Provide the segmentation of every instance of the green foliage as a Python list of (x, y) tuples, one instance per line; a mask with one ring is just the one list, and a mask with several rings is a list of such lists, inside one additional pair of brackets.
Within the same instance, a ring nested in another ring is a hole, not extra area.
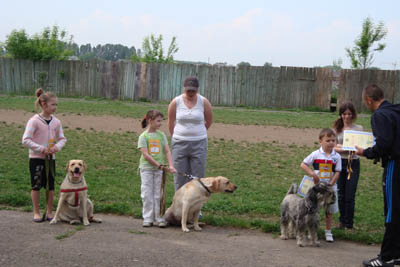
[(272, 63), (268, 62), (265, 62), (263, 66), (266, 67), (273, 67)]
[(237, 64), (238, 67), (243, 66), (250, 66), (252, 65), (248, 62), (245, 62), (243, 61)]
[(120, 44), (109, 44), (93, 46), (93, 47), (89, 44), (79, 46), (75, 43), (71, 45), (71, 50), (73, 50), (74, 55), (78, 56), (82, 60), (89, 60), (94, 58), (114, 61), (131, 58), (131, 56), (136, 54), (136, 50), (134, 46), (130, 47), (125, 46)]
[[(361, 35), (354, 41), (355, 45), (352, 49), (348, 48), (345, 49), (348, 57), (351, 59), (352, 68), (357, 69), (366, 69), (370, 67), (373, 61), (374, 50), (375, 51), (381, 52), (387, 45), (383, 43), (377, 43), (378, 42), (385, 38), (387, 34), (387, 30), (383, 22), (379, 22), (378, 24), (374, 25), (372, 18), (368, 17), (363, 22)], [(373, 47), (376, 42), (377, 46), (374, 49)]]
[(72, 41), (72, 35), (68, 41), (66, 31), (60, 30), (58, 26), (53, 26), (52, 28), (46, 27), (41, 34), (36, 34), (32, 36), (29, 36), (24, 29), (18, 31), (14, 30), (8, 36), (4, 46), (8, 54), (14, 58), (21, 59), (27, 59), (36, 61), (43, 60), (47, 61), (52, 59), (61, 60), (65, 59), (73, 53), (67, 48), (69, 43)]
[(173, 55), (177, 53), (179, 49), (176, 42), (176, 36), (173, 37), (170, 44), (166, 55), (164, 55), (164, 51), (162, 42), (164, 37), (160, 34), (157, 38), (152, 33), (150, 36), (146, 36), (143, 41), (142, 46), (142, 51), (139, 52), (131, 57), (131, 60), (137, 62), (143, 62), (150, 63), (154, 62), (161, 63), (174, 63)]

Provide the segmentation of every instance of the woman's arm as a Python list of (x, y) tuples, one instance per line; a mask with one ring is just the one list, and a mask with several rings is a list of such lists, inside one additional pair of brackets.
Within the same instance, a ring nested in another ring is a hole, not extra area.
[(168, 128), (171, 136), (173, 136), (174, 129), (176, 120), (176, 99), (173, 99), (169, 105), (168, 108)]
[(172, 156), (171, 152), (169, 148), (168, 144), (165, 144), (164, 149), (166, 157), (168, 162), (169, 168), (169, 172), (172, 173), (176, 173), (176, 170), (173, 165)]
[(204, 108), (205, 126), (207, 131), (213, 122), (213, 113), (211, 103), (207, 100), (209, 99), (204, 98)]

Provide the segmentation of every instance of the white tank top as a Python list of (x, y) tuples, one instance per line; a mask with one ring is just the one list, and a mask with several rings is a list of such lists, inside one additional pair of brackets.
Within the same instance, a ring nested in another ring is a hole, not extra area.
[(197, 97), (197, 102), (195, 106), (190, 109), (185, 105), (183, 100), (182, 95), (176, 97), (176, 123), (174, 128), (174, 132), (172, 138), (179, 140), (188, 141), (196, 141), (201, 140), (207, 138), (207, 131), (205, 125), (204, 110), (204, 106), (203, 97), (198, 94)]

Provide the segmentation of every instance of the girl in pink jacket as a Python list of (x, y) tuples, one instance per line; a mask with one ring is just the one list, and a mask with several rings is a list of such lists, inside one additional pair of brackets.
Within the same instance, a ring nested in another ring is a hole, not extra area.
[[(32, 189), (31, 194), (34, 213), (34, 222), (42, 222), (42, 218), (39, 210), (40, 188), (46, 188), (47, 183), (49, 186), (49, 193), (47, 205), (46, 219), (50, 222), (53, 216), (52, 210), (54, 195), (55, 156), (54, 154), (62, 149), (67, 140), (64, 136), (61, 122), (56, 117), (52, 115), (57, 109), (57, 98), (52, 92), (45, 92), (40, 88), (36, 90), (37, 101), (34, 102), (36, 107), (40, 106), (41, 112), (31, 117), (27, 123), (22, 140), (23, 145), (29, 148), (29, 165)], [(46, 175), (46, 166), (45, 162), (46, 156), (49, 161), (48, 182)]]

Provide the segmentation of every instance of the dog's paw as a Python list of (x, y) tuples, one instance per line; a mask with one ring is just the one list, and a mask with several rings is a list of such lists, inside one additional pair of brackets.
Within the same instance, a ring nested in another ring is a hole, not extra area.
[(57, 223), (58, 222), (56, 218), (54, 218), (50, 221), (50, 225), (53, 225)]
[(81, 223), (80, 220), (71, 220), (70, 223), (72, 225), (79, 225)]
[(301, 243), (296, 245), (299, 247), (304, 247), (306, 246)]
[(101, 219), (92, 217), (92, 218), (89, 219), (89, 222), (100, 223), (102, 223), (102, 220)]
[(182, 231), (186, 233), (190, 232), (190, 230), (186, 227), (187, 228), (182, 228)]
[(317, 241), (313, 243), (312, 242), (312, 246), (316, 247), (320, 247), (320, 243), (321, 242)]
[(83, 222), (84, 226), (89, 226), (90, 224), (91, 223), (87, 220)]
[(280, 236), (281, 240), (288, 240), (288, 237), (284, 235), (282, 235)]
[(194, 228), (195, 231), (202, 231), (202, 228), (197, 225), (195, 225)]

